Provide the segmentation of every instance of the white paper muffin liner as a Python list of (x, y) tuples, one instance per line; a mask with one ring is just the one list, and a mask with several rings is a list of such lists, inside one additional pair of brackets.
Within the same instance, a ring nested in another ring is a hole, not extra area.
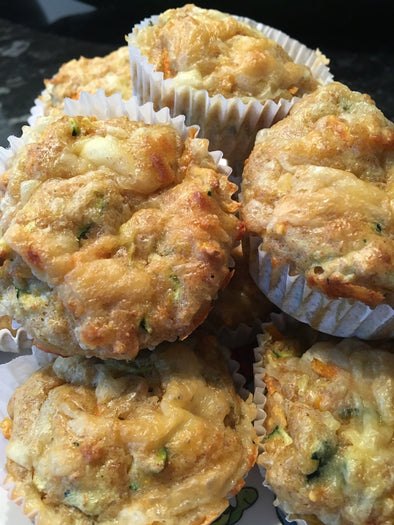
[[(34, 123), (38, 117), (43, 116), (49, 111), (50, 107), (39, 98), (38, 97), (34, 99), (34, 104), (31, 108), (30, 110), (30, 114), (27, 120), (27, 121), (30, 126), (34, 124)], [(41, 92), (40, 96), (47, 98), (47, 90), (45, 89)]]
[[(152, 101), (156, 109), (166, 106), (170, 107), (171, 115), (185, 114), (187, 125), (198, 124), (201, 129), (201, 136), (208, 138), (213, 149), (220, 149), (234, 171), (234, 181), (241, 176), (244, 161), (252, 149), (257, 131), (262, 128), (266, 128), (285, 117), (293, 105), (300, 99), (296, 97), (290, 100), (282, 99), (277, 103), (271, 100), (263, 104), (257, 101), (244, 102), (238, 98), (227, 99), (221, 95), (209, 96), (207, 91), (176, 85), (175, 79), (164, 79), (163, 73), (155, 71), (153, 66), (134, 44), (134, 34), (150, 23), (157, 24), (158, 14), (145, 19), (134, 27), (128, 38), (133, 90), (140, 103)], [(247, 18), (233, 15), (238, 20), (248, 23), (282, 46), (296, 63), (309, 66), (313, 75), (322, 86), (330, 82), (334, 79), (327, 65), (328, 61), (319, 50), (312, 50), (279, 30)]]
[(18, 353), (30, 351), (32, 347), (32, 340), (26, 331), (22, 327), (18, 327), (14, 336), (7, 328), (0, 330), (0, 352)]
[(289, 275), (289, 264), (271, 265), (271, 255), (261, 249), (261, 239), (257, 236), (250, 236), (250, 270), (253, 278), (260, 289), (271, 301), (283, 311), (298, 320), (308, 324), (318, 331), (341, 337), (357, 337), (361, 339), (382, 339), (394, 337), (394, 310), (389, 304), (382, 304), (372, 308), (359, 301), (352, 301), (345, 298), (331, 299), (321, 292), (308, 286), (304, 276), (300, 274)]

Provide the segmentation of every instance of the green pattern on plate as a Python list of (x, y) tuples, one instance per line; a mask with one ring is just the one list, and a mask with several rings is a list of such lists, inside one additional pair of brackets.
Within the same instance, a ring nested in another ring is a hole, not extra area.
[(258, 491), (253, 487), (244, 487), (235, 497), (236, 501), (234, 506), (230, 504), (223, 514), (212, 524), (215, 525), (233, 525), (239, 522), (241, 519), (245, 510), (249, 509), (258, 499)]

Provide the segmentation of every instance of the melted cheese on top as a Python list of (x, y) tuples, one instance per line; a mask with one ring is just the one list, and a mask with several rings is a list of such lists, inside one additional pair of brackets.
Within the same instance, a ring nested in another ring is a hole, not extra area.
[(263, 450), (258, 461), (267, 471), (267, 480), (288, 512), (303, 515), (308, 522), (308, 515), (314, 515), (327, 525), (356, 523), (361, 525), (393, 523), (394, 510), (394, 346), (387, 345), (389, 351), (355, 340), (344, 340), (339, 343), (327, 342), (316, 343), (300, 355), (298, 341), (289, 339), (275, 340), (267, 336), (262, 345), (264, 352), (265, 381), (267, 386), (266, 420), (264, 424), (267, 432), (263, 444)]
[[(2, 202), (0, 257), (2, 261), (0, 287), (0, 311), (8, 312), (23, 324), (28, 318), (29, 328), (41, 347), (66, 355), (77, 353), (123, 359), (132, 357), (142, 348), (152, 347), (163, 341), (186, 336), (203, 321), (211, 307), (211, 301), (230, 276), (230, 254), (243, 232), (243, 224), (235, 215), (240, 205), (231, 197), (236, 189), (209, 153), (207, 140), (189, 137), (184, 142), (172, 123), (150, 125), (120, 117), (103, 120), (85, 117), (70, 118), (57, 111), (27, 131), (26, 144), (9, 161), (9, 182)], [(45, 297), (45, 306), (38, 305), (37, 288)], [(51, 329), (46, 328), (45, 318), (51, 320)]]
[(146, 525), (189, 523), (209, 523), (226, 508), (228, 495), (238, 492), (243, 484), (243, 477), (253, 465), (256, 457), (252, 420), (256, 411), (250, 400), (244, 402), (236, 394), (222, 358), (209, 340), (199, 340), (206, 347), (195, 351), (183, 344), (168, 345), (139, 355), (134, 362), (103, 361), (78, 357), (58, 358), (49, 368), (39, 371), (15, 392), (8, 409), (14, 426), (7, 448), (9, 479), (16, 483), (14, 495), (25, 496), (28, 509), (38, 509), (42, 525), (57, 522), (66, 525), (80, 525), (95, 522), (104, 524), (139, 523)]
[(137, 46), (154, 66), (156, 70), (164, 73), (164, 78), (173, 78), (176, 85), (187, 85), (197, 89), (207, 90), (210, 95), (220, 94), (227, 98), (240, 97), (245, 101), (256, 99), (263, 103), (268, 99), (291, 98), (295, 95), (300, 96), (315, 89), (318, 85), (309, 68), (295, 63), (279, 44), (248, 24), (229, 15), (213, 9), (202, 9), (190, 3), (180, 8), (170, 9), (160, 15), (157, 23), (148, 25), (137, 31), (135, 35), (130, 37), (130, 43)]
[(352, 91), (342, 84), (334, 82), (317, 90), (295, 105), (287, 117), (270, 128), (259, 132), (252, 152), (244, 168), (242, 184), (243, 214), (248, 230), (257, 233), (263, 240), (262, 249), (271, 253), (274, 261), (290, 263), (291, 272), (305, 274), (308, 284), (319, 288), (330, 297), (348, 297), (358, 299), (372, 306), (383, 302), (394, 303), (394, 126), (367, 96)]

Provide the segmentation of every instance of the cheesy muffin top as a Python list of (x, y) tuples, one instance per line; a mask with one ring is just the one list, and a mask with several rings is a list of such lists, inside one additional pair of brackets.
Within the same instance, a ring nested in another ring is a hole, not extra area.
[(248, 230), (262, 237), (262, 249), (272, 254), (273, 264), (286, 262), (290, 265), (290, 272), (305, 274), (308, 286), (317, 287), (330, 298), (345, 297), (357, 299), (371, 306), (382, 303), (394, 305), (394, 124), (386, 118), (369, 97), (351, 90), (342, 84), (335, 82), (325, 86), (306, 96), (293, 107), (288, 116), (268, 129), (261, 130), (257, 136), (254, 148), (245, 166), (242, 177), (243, 216)]
[(120, 92), (124, 100), (128, 100), (132, 95), (132, 88), (128, 46), (123, 46), (103, 57), (95, 57), (91, 58), (81, 57), (78, 59), (73, 59), (63, 64), (58, 71), (51, 79), (44, 79), (45, 89), (39, 98), (44, 105), (47, 114), (52, 107), (64, 108), (64, 98), (68, 97), (74, 99), (78, 99), (81, 92), (95, 93), (99, 88), (103, 88), (107, 96)]
[(162, 341), (185, 337), (204, 320), (218, 291), (230, 279), (231, 251), (243, 234), (243, 225), (236, 215), (239, 205), (231, 197), (236, 188), (208, 152), (208, 141), (190, 136), (185, 141), (172, 123), (148, 124), (129, 120), (126, 116), (100, 120), (89, 117), (69, 117), (59, 112), (49, 117), (42, 117), (35, 127), (27, 130), (27, 143), (9, 160), (7, 189), (1, 202), (0, 277), (0, 311), (12, 316), (34, 336), (38, 347), (64, 355), (80, 354), (125, 359), (135, 356), (140, 348), (152, 347)]
[(48, 366), (39, 370), (16, 390), (9, 403), (9, 417), (1, 424), (9, 440), (6, 448), (8, 480), (14, 482), (13, 497), (22, 497), (25, 501), (24, 512), (38, 511), (38, 524), (87, 525), (97, 523), (108, 525), (134, 524), (147, 525), (209, 524), (228, 507), (228, 497), (238, 492), (244, 484), (243, 478), (252, 467), (256, 459), (255, 431), (252, 423), (256, 410), (250, 396), (245, 402), (236, 393), (224, 359), (213, 338), (199, 338), (194, 349), (191, 344), (165, 343), (153, 352), (142, 351), (134, 361), (102, 360), (79, 356), (59, 357)]
[(296, 64), (281, 46), (248, 23), (214, 9), (202, 9), (190, 3), (182, 7), (167, 10), (158, 17), (157, 23), (151, 23), (141, 28), (135, 28), (134, 35), (129, 36), (129, 42), (137, 47), (157, 71), (163, 72), (165, 79), (172, 78), (177, 85), (187, 85), (193, 88), (206, 90), (210, 96), (220, 94), (227, 98), (237, 97), (245, 101), (255, 99), (262, 103), (268, 100), (290, 99), (295, 95), (300, 96), (314, 90), (318, 84), (307, 66)]
[(315, 516), (326, 525), (389, 525), (394, 520), (394, 343), (372, 346), (356, 339), (319, 341), (307, 347), (300, 338), (278, 337), (265, 334), (261, 344), (267, 399), (265, 409), (267, 415), (264, 425), (266, 432), (258, 462), (266, 471), (266, 479), (286, 512), (312, 523)]

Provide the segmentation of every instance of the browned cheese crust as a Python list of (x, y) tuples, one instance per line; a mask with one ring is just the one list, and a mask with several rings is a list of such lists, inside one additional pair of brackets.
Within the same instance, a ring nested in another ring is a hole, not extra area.
[(64, 98), (68, 97), (74, 99), (78, 99), (82, 90), (91, 93), (95, 93), (99, 88), (103, 88), (107, 96), (110, 96), (117, 92), (121, 93), (123, 99), (128, 100), (132, 95), (131, 75), (128, 48), (127, 46), (123, 46), (103, 57), (85, 58), (73, 59), (63, 64), (55, 75), (49, 79), (45, 79), (44, 83), (46, 88), (39, 98), (44, 105), (47, 113), (53, 106), (63, 109), (64, 103)]
[(242, 186), (244, 219), (248, 230), (262, 236), (262, 249), (272, 254), (273, 263), (289, 262), (291, 272), (305, 274), (308, 284), (318, 288), (331, 298), (343, 297), (354, 298), (372, 306), (381, 303), (394, 304), (394, 126), (382, 113), (368, 96), (352, 91), (342, 84), (334, 82), (317, 90), (295, 105), (287, 117), (269, 129), (260, 131), (253, 150), (244, 169)]
[(295, 95), (299, 96), (312, 91), (317, 87), (317, 83), (308, 67), (296, 64), (282, 47), (249, 24), (238, 20), (234, 17), (213, 9), (202, 9), (190, 3), (180, 8), (170, 9), (161, 14), (157, 24), (148, 25), (140, 30), (132, 41), (148, 59), (155, 69), (164, 73), (164, 78), (172, 78), (180, 85), (189, 85), (194, 88), (207, 90), (210, 96), (220, 94), (227, 98), (238, 97), (245, 100), (256, 99), (263, 103), (267, 100), (290, 99)]
[(26, 146), (17, 152), (9, 167), (9, 182), (2, 204), (0, 253), (2, 264), (0, 278), (0, 310), (14, 317), (32, 333), (40, 347), (64, 355), (78, 353), (123, 359), (134, 357), (140, 348), (152, 347), (162, 341), (185, 337), (204, 320), (218, 291), (230, 278), (231, 251), (242, 235), (243, 227), (236, 215), (239, 205), (231, 197), (236, 188), (220, 170), (207, 150), (207, 140), (189, 137), (184, 142), (172, 124), (145, 125), (122, 117), (100, 121), (85, 117), (51, 116), (40, 120)]
[(142, 351), (133, 362), (80, 357), (57, 358), (52, 365), (38, 371), (24, 384), (16, 390), (9, 404), (10, 419), (6, 420), (11, 428), (7, 450), (9, 480), (15, 483), (12, 497), (25, 499), (25, 512), (39, 511), (39, 525), (91, 525), (97, 523), (104, 525), (179, 525), (208, 525), (228, 507), (228, 498), (238, 492), (244, 484), (243, 479), (254, 464), (257, 454), (253, 424), (256, 409), (250, 398), (244, 402), (236, 393), (224, 359), (216, 347), (215, 339), (199, 339), (197, 350), (183, 343), (164, 344), (153, 352)]
[(257, 460), (266, 470), (266, 478), (284, 509), (293, 516), (301, 517), (309, 523), (315, 523), (313, 517), (328, 525), (391, 525), (394, 521), (394, 349), (392, 343), (371, 346), (355, 339), (319, 342), (307, 347), (300, 338), (277, 338), (266, 335), (262, 345), (267, 393), (265, 429), (267, 433), (263, 442), (263, 451)]

